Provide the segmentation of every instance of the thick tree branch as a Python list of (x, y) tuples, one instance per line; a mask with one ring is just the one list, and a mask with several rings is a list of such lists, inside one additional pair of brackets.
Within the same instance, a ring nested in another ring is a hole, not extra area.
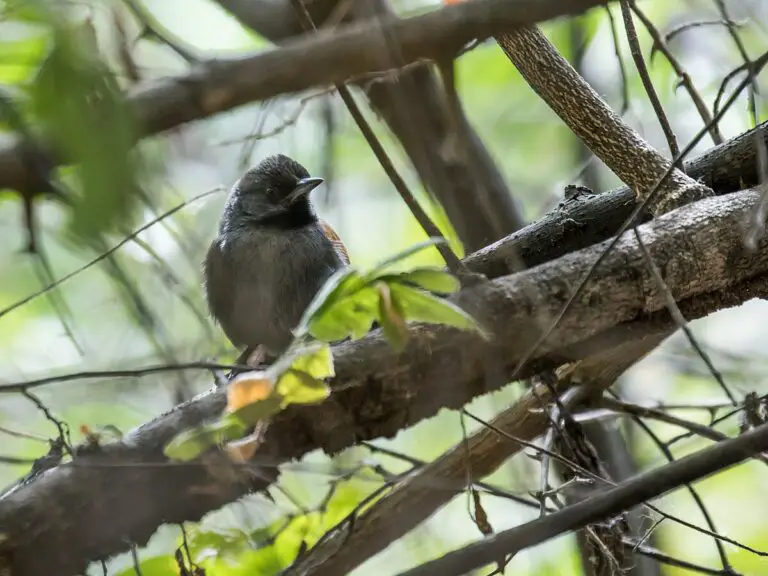
[(497, 41), (512, 62), (535, 91), (571, 129), (618, 177), (635, 191), (638, 201), (649, 200), (648, 209), (656, 215), (712, 194), (710, 189), (675, 169), (651, 198), (652, 191), (671, 166), (671, 162), (660, 154), (627, 125), (600, 97), (557, 51), (536, 27), (520, 29), (497, 36)]
[[(595, 5), (604, 4), (606, 0), (478, 0), (447, 7), (407, 19), (392, 17), (373, 22), (354, 23), (335, 30), (323, 30), (310, 37), (288, 42), (282, 48), (239, 59), (208, 63), (186, 75), (165, 79), (136, 88), (129, 96), (137, 117), (141, 135), (153, 134), (251, 102), (266, 99), (280, 94), (297, 92), (316, 86), (346, 81), (356, 76), (386, 70), (387, 45), (380, 39), (387, 37), (389, 46), (397, 48), (401, 64), (405, 65), (424, 59), (436, 59), (453, 54), (469, 41), (560, 16), (578, 14)], [(21, 143), (0, 146), (0, 189), (7, 188), (25, 192), (36, 185), (35, 174), (24, 157)]]
[[(592, 195), (581, 195), (573, 200), (562, 202), (560, 206), (525, 228), (468, 256), (466, 262), (471, 269), (492, 278), (507, 274), (518, 269), (518, 261), (528, 268), (559, 257), (569, 252), (590, 246), (614, 235), (635, 208), (635, 194), (629, 187), (623, 187), (613, 191)], [(718, 194), (730, 193), (759, 183), (756, 142), (758, 138), (768, 146), (768, 121), (716, 147), (685, 164), (686, 174), (712, 188)], [(643, 220), (648, 220), (652, 215), (645, 213)]]
[[(466, 488), (467, 469), (471, 470), (474, 479), (480, 479), (493, 473), (506, 461), (523, 449), (522, 445), (500, 437), (495, 429), (525, 441), (532, 441), (546, 431), (549, 422), (541, 408), (554, 401), (549, 388), (542, 385), (533, 392), (527, 392), (518, 402), (491, 420), (489, 427), (482, 428), (431, 462), (400, 481), (381, 499), (351, 522), (343, 520), (326, 535), (321, 542), (291, 568), (286, 575), (297, 576), (347, 573), (417, 527)], [(660, 344), (676, 326), (671, 317), (662, 311), (648, 318), (620, 326), (591, 341), (598, 349), (603, 342), (602, 350), (578, 364), (578, 372), (565, 365), (558, 373), (557, 392), (565, 391), (575, 381), (594, 394), (610, 387), (619, 375), (630, 366), (622, 360)], [(726, 293), (714, 292), (682, 301), (681, 308), (688, 318), (699, 318), (716, 308), (734, 306), (752, 298), (768, 296), (768, 274), (744, 283)], [(440, 478), (441, 490), (435, 490), (430, 481), (434, 478)]]
[[(126, 549), (126, 539), (142, 545), (161, 523), (194, 520), (271, 480), (275, 465), (319, 448), (331, 454), (366, 439), (389, 437), (445, 408), (458, 408), (477, 395), (503, 387), (523, 355), (540, 335), (540, 318), (553, 317), (605, 245), (599, 244), (529, 270), (468, 288), (457, 295), (457, 302), (484, 323), (495, 337), (489, 344), (475, 335), (440, 327), (414, 327), (408, 347), (397, 355), (378, 334), (334, 347), (337, 369), (330, 399), (319, 406), (292, 408), (276, 417), (256, 458), (253, 475), (224, 474), (228, 469), (214, 462), (203, 465), (165, 465), (161, 446), (182, 429), (215, 415), (223, 408), (223, 391), (216, 391), (187, 403), (129, 434), (124, 441), (83, 452), (73, 464), (61, 466), (12, 491), (0, 501), (0, 558), (7, 558), (15, 574), (74, 574), (83, 570), (87, 561), (106, 557)], [(676, 300), (695, 299), (709, 292), (738, 293), (740, 283), (768, 272), (768, 239), (762, 239), (755, 252), (747, 252), (741, 243), (740, 224), (759, 199), (757, 192), (749, 191), (708, 199), (682, 208), (642, 226), (643, 237)], [(625, 237), (597, 271), (589, 287), (518, 378), (589, 355), (623, 341), (632, 322), (654, 313), (665, 315), (664, 304), (633, 237)], [(701, 311), (703, 315), (723, 306), (723, 299), (711, 299)]]

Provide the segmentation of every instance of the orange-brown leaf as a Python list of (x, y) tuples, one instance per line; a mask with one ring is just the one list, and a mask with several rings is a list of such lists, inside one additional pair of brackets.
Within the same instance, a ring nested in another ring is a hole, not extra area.
[(262, 371), (253, 371), (239, 375), (229, 386), (227, 390), (227, 410), (233, 412), (243, 407), (267, 398), (272, 394), (275, 384), (266, 372)]

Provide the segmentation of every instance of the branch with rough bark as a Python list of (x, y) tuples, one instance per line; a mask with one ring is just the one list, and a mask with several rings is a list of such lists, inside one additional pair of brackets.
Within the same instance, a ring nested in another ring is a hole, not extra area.
[[(331, 454), (364, 440), (392, 436), (445, 408), (459, 408), (476, 396), (500, 388), (514, 377), (524, 377), (638, 338), (633, 323), (656, 316), (668, 331), (664, 303), (633, 236), (622, 239), (549, 339), (534, 353), (525, 369), (513, 375), (516, 365), (540, 335), (542, 318), (556, 315), (572, 288), (606, 247), (604, 242), (537, 267), (462, 290), (455, 301), (478, 318), (494, 336), (489, 343), (472, 334), (441, 327), (414, 327), (410, 343), (401, 355), (394, 353), (378, 333), (334, 347), (337, 369), (330, 399), (319, 406), (291, 408), (275, 418), (248, 474), (227, 473), (228, 468), (215, 461), (180, 465), (168, 464), (162, 455), (162, 446), (181, 430), (216, 415), (224, 407), (224, 391), (216, 391), (189, 402), (129, 434), (122, 442), (83, 451), (74, 462), (54, 469), (7, 495), (0, 506), (0, 532), (6, 536), (0, 546), (0, 554), (17, 574), (73, 574), (82, 571), (88, 561), (108, 557), (127, 548), (127, 541), (143, 544), (161, 523), (193, 520), (271, 481), (276, 465), (319, 448)], [(752, 253), (743, 247), (739, 226), (760, 198), (756, 192), (747, 191), (701, 201), (661, 217), (638, 228), (674, 296), (679, 301), (705, 300), (700, 316), (734, 303), (729, 293), (746, 300), (752, 292), (740, 292), (748, 281), (768, 273), (768, 238)]]
[[(587, 247), (614, 235), (635, 208), (635, 193), (627, 186), (611, 191), (593, 195), (581, 195), (575, 200), (562, 203), (560, 208), (550, 212), (521, 230), (468, 256), (466, 262), (471, 269), (491, 277), (496, 277), (519, 269), (518, 261), (528, 268), (556, 258), (571, 251)], [(715, 194), (726, 194), (759, 184), (757, 141), (768, 146), (768, 120), (757, 127), (713, 148), (685, 164), (686, 174), (715, 190)], [(646, 212), (639, 218), (642, 223), (652, 216)]]
[(676, 168), (664, 179), (672, 164), (627, 125), (621, 119), (555, 49), (546, 37), (536, 27), (525, 27), (496, 37), (498, 43), (529, 84), (536, 92), (586, 145), (624, 182), (635, 191), (638, 201), (646, 201), (651, 214), (660, 214), (686, 203), (711, 195), (712, 191)]
[[(128, 95), (142, 136), (157, 133), (249, 103), (314, 87), (346, 81), (354, 77), (387, 70), (387, 48), (396, 47), (402, 66), (422, 60), (437, 59), (454, 54), (470, 40), (487, 38), (495, 34), (556, 17), (577, 14), (597, 5), (604, 4), (606, 0), (479, 0), (469, 3), (450, 6), (408, 19), (392, 17), (346, 25), (335, 30), (321, 30), (316, 34), (286, 43), (277, 49), (238, 59), (209, 62), (182, 76), (167, 78), (137, 87)], [(20, 141), (0, 146), (0, 188), (26, 191), (38, 185), (39, 176)], [(65, 161), (52, 154), (53, 162)]]

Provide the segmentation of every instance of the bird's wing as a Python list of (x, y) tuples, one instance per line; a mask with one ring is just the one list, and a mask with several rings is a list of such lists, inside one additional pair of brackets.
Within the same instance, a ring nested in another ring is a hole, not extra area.
[(214, 240), (211, 244), (204, 260), (205, 292), (210, 312), (217, 322), (221, 323), (222, 318), (226, 321), (231, 313), (233, 286), (234, 282), (233, 271), (228, 261), (227, 255), (223, 253), (218, 240)]
[(350, 259), (346, 248), (338, 234), (335, 231), (327, 222), (320, 220), (320, 225), (324, 234), (331, 242), (344, 265), (350, 265)]

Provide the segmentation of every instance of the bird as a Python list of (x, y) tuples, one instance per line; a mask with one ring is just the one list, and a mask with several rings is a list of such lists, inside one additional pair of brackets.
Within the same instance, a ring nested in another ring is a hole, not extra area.
[(273, 360), (285, 351), (293, 340), (293, 332), (310, 302), (330, 277), (350, 264), (348, 252), (340, 237), (328, 223), (317, 216), (309, 194), (323, 182), (322, 178), (312, 177), (304, 166), (286, 155), (277, 154), (265, 158), (245, 173), (230, 190), (219, 222), (218, 233), (211, 243), (204, 259), (204, 290), (210, 314), (236, 348), (243, 350), (239, 361), (254, 366), (269, 359)]

